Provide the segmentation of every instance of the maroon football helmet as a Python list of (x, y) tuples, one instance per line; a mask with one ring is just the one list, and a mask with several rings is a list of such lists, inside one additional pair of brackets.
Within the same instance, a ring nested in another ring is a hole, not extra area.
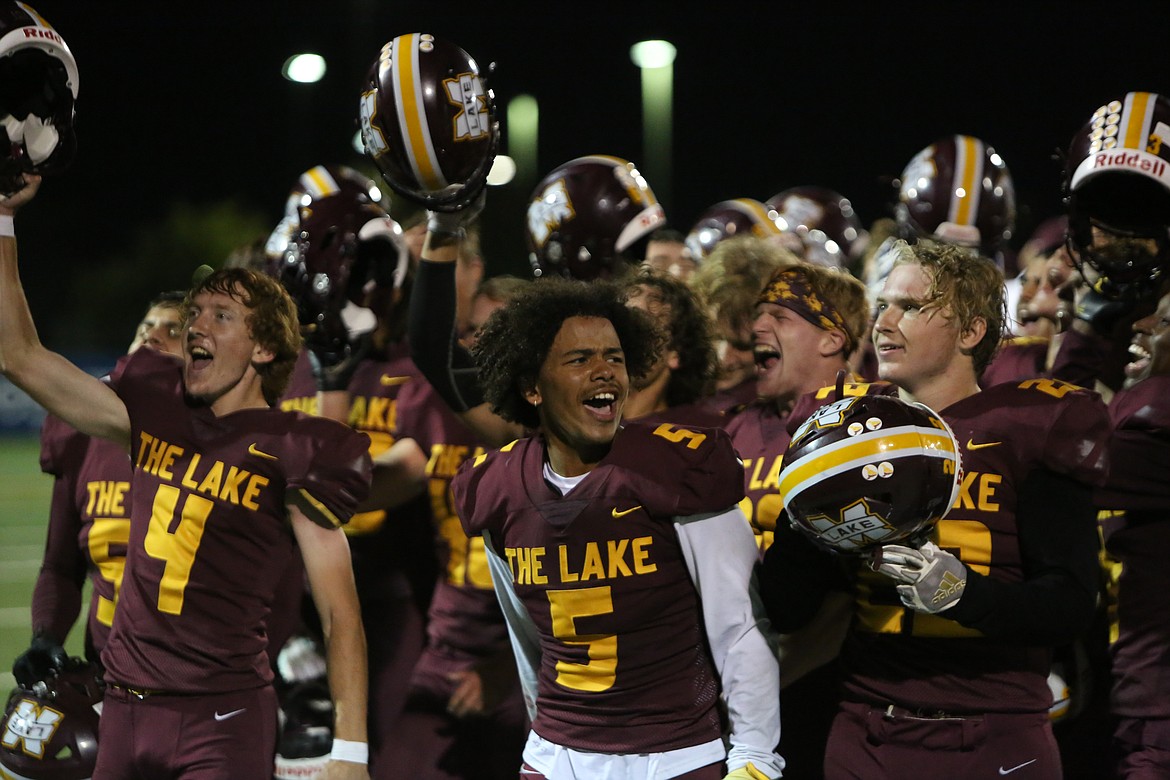
[(303, 173), (289, 196), (287, 214), (269, 238), (270, 273), (281, 281), (298, 305), (300, 322), (306, 338), (326, 349), (341, 349), (355, 331), (372, 330), (376, 313), (388, 307), (393, 291), (402, 286), (411, 259), (399, 225), (379, 206), (380, 192), (373, 181), (344, 166), (317, 166)]
[(51, 676), (46, 683), (37, 683), (36, 690), (16, 689), (9, 696), (0, 728), (0, 776), (17, 780), (89, 780), (96, 764), (99, 716), (95, 708), (102, 700), (103, 687), (96, 667), (77, 658), (71, 659), (64, 670)]
[(360, 101), (361, 136), (366, 151), (393, 191), (434, 211), (457, 211), (473, 201), (484, 186), (498, 148), (499, 134), (494, 98), (476, 61), (460, 47), (421, 32), (397, 37), (385, 44), (369, 71)]
[(534, 188), (527, 211), (527, 236), (534, 276), (559, 275), (585, 280), (610, 277), (620, 270), (624, 261), (639, 262), (642, 258), (638, 251), (649, 234), (666, 223), (664, 211), (650, 187), (633, 163), (612, 156), (592, 155), (574, 159), (554, 169)]
[(845, 268), (857, 257), (863, 246), (866, 232), (849, 199), (828, 188), (816, 186), (800, 186), (787, 189), (770, 198), (766, 205), (776, 212), (775, 222), (782, 231), (796, 233), (804, 246), (803, 256), (811, 262), (830, 267)]
[(76, 62), (66, 43), (45, 19), (24, 2), (0, 1), (0, 143), (5, 151), (0, 162), (0, 192), (7, 194), (21, 188), (21, 173), (51, 174), (59, 172), (71, 162), (76, 149), (74, 129), (74, 102), (77, 96), (79, 82)]
[[(1113, 289), (1133, 283), (1150, 286), (1164, 273), (1170, 249), (1170, 98), (1156, 93), (1130, 92), (1097, 108), (1072, 138), (1066, 160), (1065, 193), (1069, 219), (1069, 240), (1074, 258), (1096, 269)], [(1113, 256), (1093, 250), (1092, 227), (1122, 238), (1155, 239), (1158, 250)]]
[(895, 396), (868, 395), (845, 397), (821, 407), (795, 431), (784, 456), (778, 485), (791, 523), (821, 547), (844, 553), (861, 553), (880, 545), (921, 539), (956, 501), (961, 475), (960, 450), (947, 424), (925, 405), (905, 403)]
[(918, 152), (905, 167), (898, 182), (899, 192), (894, 214), (906, 239), (922, 237), (976, 248), (993, 259), (1011, 237), (1015, 219), (1015, 192), (1010, 174), (1002, 157), (980, 139), (964, 134), (944, 137)]
[(707, 209), (698, 219), (687, 235), (686, 242), (693, 256), (700, 261), (710, 255), (718, 243), (728, 238), (749, 235), (764, 239), (778, 237), (782, 232), (774, 217), (769, 214), (770, 208), (760, 201), (748, 198), (721, 201)]

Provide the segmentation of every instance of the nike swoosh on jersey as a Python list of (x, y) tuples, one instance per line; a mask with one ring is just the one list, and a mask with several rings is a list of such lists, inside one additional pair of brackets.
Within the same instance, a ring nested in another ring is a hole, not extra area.
[(273, 460), (279, 460), (277, 456), (269, 454), (259, 449), (254, 442), (249, 445), (248, 449), (248, 453), (262, 458)]
[(411, 381), (412, 377), (408, 376), (393, 376), (385, 374), (380, 377), (380, 384), (383, 386), (394, 386), (404, 384)]
[(617, 507), (613, 507), (611, 511), (612, 517), (616, 519), (623, 517), (641, 508), (643, 505), (637, 505), (633, 507), (625, 510), (619, 511)]
[(1032, 759), (1032, 760), (1025, 762), (1011, 768), (1006, 769), (1001, 766), (998, 771), (1001, 776), (1010, 774), (1037, 761), (1037, 759)]
[(967, 449), (972, 451), (997, 446), (1003, 443), (999, 441), (980, 443), (976, 443), (969, 439), (966, 445)]
[(229, 719), (246, 711), (246, 708), (243, 708), (222, 714), (217, 711), (213, 714), (216, 721), (223, 721)]

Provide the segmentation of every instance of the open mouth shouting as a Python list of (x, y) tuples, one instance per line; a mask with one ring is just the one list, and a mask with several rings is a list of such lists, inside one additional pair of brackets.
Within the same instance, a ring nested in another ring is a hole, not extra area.
[(586, 398), (583, 403), (589, 414), (599, 421), (604, 422), (609, 422), (617, 419), (618, 411), (617, 400), (618, 396), (616, 392), (611, 390), (602, 390)]

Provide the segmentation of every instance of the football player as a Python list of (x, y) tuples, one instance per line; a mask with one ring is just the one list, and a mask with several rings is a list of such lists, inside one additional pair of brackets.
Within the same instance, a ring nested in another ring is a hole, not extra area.
[(8, 378), (48, 410), (86, 434), (111, 439), (129, 450), (134, 467), (127, 557), (111, 632), (102, 655), (106, 684), (96, 777), (103, 780), (141, 775), (193, 776), (210, 770), (224, 778), (266, 778), (273, 770), (278, 715), (263, 623), (295, 544), (299, 546), (327, 640), (330, 686), (336, 705), (336, 737), (326, 777), (362, 777), (366, 775), (366, 672), (364, 642), (347, 543), (340, 529), (369, 489), (368, 439), (336, 423), (272, 410), (287, 381), (300, 345), (295, 305), (276, 281), (242, 268), (213, 272), (195, 281), (186, 298), (182, 358), (140, 349), (123, 359), (105, 384), (41, 345), (20, 283), (12, 215), (35, 195), (41, 177), (24, 174), (24, 187), (0, 203), (0, 365)]
[[(802, 261), (778, 268), (757, 293), (752, 331), (757, 369), (756, 393), (759, 399), (735, 414), (726, 427), (744, 464), (744, 508), (762, 555), (776, 539), (783, 546), (791, 532), (786, 526), (776, 527), (783, 500), (778, 488), (778, 477), (791, 429), (825, 400), (816, 392), (834, 383), (839, 373), (848, 371), (848, 359), (860, 346), (869, 318), (865, 287), (859, 280), (834, 270)], [(835, 711), (837, 666), (834, 662), (849, 619), (849, 599), (836, 595), (818, 610), (814, 622), (798, 631), (784, 633), (779, 640), (781, 666), (782, 736), (781, 750), (789, 764), (786, 777), (818, 777), (829, 725)], [(792, 409), (800, 397), (801, 408)]]
[(1109, 403), (1113, 429), (1109, 442), (1110, 476), (1105, 486), (1097, 492), (1096, 503), (1102, 508), (1101, 523), (1106, 549), (1118, 565), (1115, 642), (1110, 647), (1113, 675), (1111, 710), (1118, 720), (1114, 734), (1115, 777), (1138, 778), (1170, 776), (1170, 691), (1166, 689), (1168, 648), (1170, 644), (1170, 611), (1165, 595), (1170, 585), (1165, 559), (1170, 545), (1170, 526), (1165, 522), (1170, 508), (1170, 492), (1165, 476), (1170, 468), (1170, 447), (1166, 447), (1170, 424), (1170, 296), (1164, 293), (1154, 313), (1135, 322), (1126, 385)]
[(1032, 777), (1061, 778), (1061, 762), (1049, 720), (1052, 697), (1047, 681), (1053, 647), (1076, 639), (1093, 620), (1098, 584), (1092, 488), (1104, 477), (1108, 420), (1102, 400), (1094, 393), (1050, 379), (1036, 379), (979, 390), (978, 379), (999, 344), (1006, 316), (1001, 272), (990, 260), (959, 247), (920, 240), (916, 245), (895, 244), (896, 259), (879, 297), (873, 336), (881, 378), (897, 386), (900, 397), (936, 409), (962, 444), (962, 477), (956, 501), (925, 542), (881, 546), (872, 556), (872, 572), (859, 566), (855, 623), (843, 647), (843, 699), (828, 741), (826, 777), (920, 777), (927, 766), (932, 776), (961, 778), (1003, 775), (1026, 769)]
[[(484, 395), (505, 419), (539, 432), (464, 464), (452, 484), (457, 512), (469, 537), (482, 537), (508, 623), (533, 724), (524, 753), (522, 776), (555, 780), (581, 777), (778, 778), (785, 762), (773, 751), (779, 739), (778, 668), (753, 604), (754, 542), (737, 503), (742, 496), (742, 468), (726, 435), (720, 429), (622, 423), (631, 380), (654, 366), (663, 340), (644, 313), (626, 305), (620, 290), (609, 283), (551, 279), (537, 283), (490, 318), (474, 349)], [(725, 752), (719, 697), (727, 704), (730, 752)]]

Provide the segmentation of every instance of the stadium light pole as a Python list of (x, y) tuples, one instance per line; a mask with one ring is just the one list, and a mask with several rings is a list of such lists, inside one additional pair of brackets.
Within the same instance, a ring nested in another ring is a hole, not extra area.
[(673, 89), (673, 64), (677, 51), (674, 45), (664, 40), (646, 40), (634, 44), (630, 51), (631, 59), (641, 72), (643, 126), (643, 171), (660, 201), (671, 202), (672, 188), (672, 148), (673, 128), (672, 111)]
[(534, 186), (539, 177), (538, 153), (539, 110), (537, 100), (532, 95), (522, 94), (516, 96), (509, 101), (507, 107), (507, 152), (516, 164), (515, 182), (522, 188)]

